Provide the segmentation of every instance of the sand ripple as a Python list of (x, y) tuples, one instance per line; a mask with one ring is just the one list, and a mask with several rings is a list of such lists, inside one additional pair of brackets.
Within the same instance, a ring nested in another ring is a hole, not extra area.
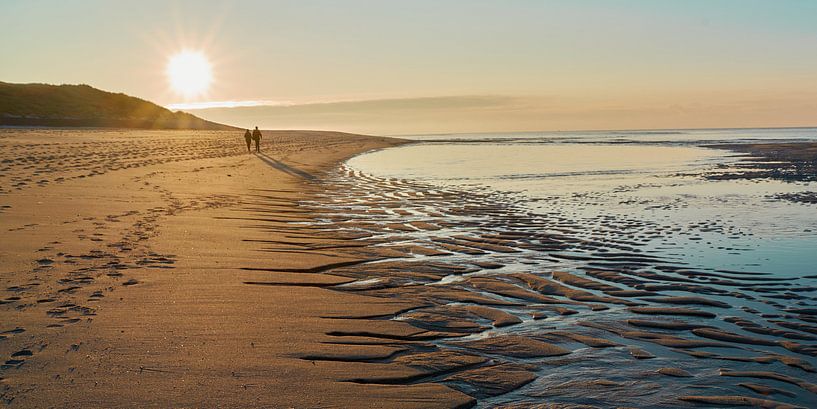
[[(624, 220), (610, 220), (609, 228), (588, 241), (583, 224), (557, 215), (534, 214), (515, 204), (512, 197), (480, 190), (466, 192), (395, 179), (381, 179), (342, 167), (323, 187), (323, 194), (300, 205), (320, 214), (321, 228), (364, 245), (348, 251), (367, 258), (367, 262), (321, 271), (350, 281), (325, 288), (411, 302), (417, 307), (389, 316), (359, 317), (363, 329), (367, 320), (395, 320), (413, 325), (419, 332), (402, 336), (366, 331), (350, 334), (328, 334), (341, 346), (350, 335), (373, 339), (388, 339), (400, 346), (399, 358), (384, 356), (376, 362), (398, 364), (413, 355), (451, 351), (484, 358), (458, 366), (459, 355), (437, 355), (445, 375), (436, 372), (406, 380), (365, 380), (372, 383), (440, 382), (477, 398), (481, 406), (518, 402), (511, 407), (671, 407), (695, 405), (735, 405), (784, 408), (817, 405), (817, 395), (813, 389), (815, 346), (814, 278), (780, 277), (765, 273), (693, 268), (649, 250), (633, 237), (655, 227), (653, 234), (665, 234), (665, 227)], [(752, 376), (753, 384), (739, 381)]]

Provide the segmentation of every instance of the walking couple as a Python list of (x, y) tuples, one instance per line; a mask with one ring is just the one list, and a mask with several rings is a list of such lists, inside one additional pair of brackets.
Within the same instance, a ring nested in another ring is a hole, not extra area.
[(251, 142), (254, 141), (255, 145), (255, 152), (260, 152), (260, 142), (262, 135), (257, 126), (256, 126), (252, 133), (247, 129), (244, 135), (248, 151), (248, 153), (251, 152)]

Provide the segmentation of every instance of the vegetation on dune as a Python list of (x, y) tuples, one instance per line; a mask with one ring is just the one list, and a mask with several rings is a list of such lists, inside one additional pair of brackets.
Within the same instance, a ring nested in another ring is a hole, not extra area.
[(193, 115), (179, 111), (174, 112), (147, 101), (120, 93), (107, 92), (85, 85), (15, 84), (0, 82), (0, 125), (35, 126), (120, 127), (124, 128), (229, 130), (235, 128), (201, 119)]

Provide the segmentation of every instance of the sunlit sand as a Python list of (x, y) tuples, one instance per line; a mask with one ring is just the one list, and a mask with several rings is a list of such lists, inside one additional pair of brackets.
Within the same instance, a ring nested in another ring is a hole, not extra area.
[(0, 9), (0, 406), (11, 408), (247, 408), (555, 409), (756, 407), (780, 409), (817, 408), (817, 39), (817, 2), (801, 1), (363, 1), (2, 1)]

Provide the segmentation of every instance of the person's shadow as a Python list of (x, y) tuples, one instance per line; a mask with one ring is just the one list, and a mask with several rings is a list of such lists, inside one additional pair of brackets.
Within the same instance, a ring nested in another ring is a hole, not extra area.
[(305, 179), (312, 181), (317, 179), (316, 177), (307, 172), (287, 165), (269, 156), (265, 153), (257, 152), (256, 155), (258, 157), (264, 162), (270, 166), (287, 174)]

